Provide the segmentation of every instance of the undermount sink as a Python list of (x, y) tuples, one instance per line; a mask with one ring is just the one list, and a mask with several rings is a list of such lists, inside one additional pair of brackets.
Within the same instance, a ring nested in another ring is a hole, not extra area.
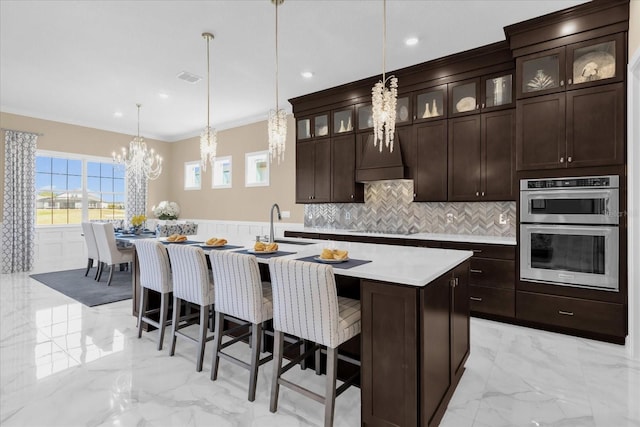
[(273, 240), (277, 243), (289, 244), (298, 245), (308, 245), (315, 244), (312, 242), (300, 241), (296, 240), (278, 239)]

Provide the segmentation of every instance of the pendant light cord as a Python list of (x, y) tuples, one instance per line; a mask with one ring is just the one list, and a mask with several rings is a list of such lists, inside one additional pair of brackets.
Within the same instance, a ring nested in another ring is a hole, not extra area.
[(383, 0), (383, 45), (382, 54), (383, 52), (382, 65), (383, 70), (382, 77), (383, 85), (385, 84), (386, 80), (385, 76), (386, 68), (386, 0)]
[(137, 106), (137, 132), (138, 140), (140, 137), (140, 110), (141, 104), (136, 104)]
[(279, 94), (278, 85), (279, 77), (278, 44), (278, 6), (279, 0), (275, 0), (275, 12), (276, 10), (275, 17), (275, 50), (276, 74), (275, 72), (276, 78), (276, 83), (275, 87), (276, 91), (276, 114), (279, 110), (279, 102), (278, 104)]
[(207, 128), (210, 128), (210, 49), (209, 45), (211, 37), (210, 35), (206, 35), (207, 43), (207, 99)]

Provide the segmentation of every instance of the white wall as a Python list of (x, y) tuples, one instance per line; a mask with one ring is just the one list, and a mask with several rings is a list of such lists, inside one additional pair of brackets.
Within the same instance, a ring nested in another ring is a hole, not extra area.
[(628, 180), (629, 184), (628, 193), (628, 250), (629, 326), (628, 346), (633, 357), (640, 360), (640, 266), (638, 262), (640, 258), (640, 118), (640, 47), (630, 59), (628, 77), (628, 131), (627, 148)]

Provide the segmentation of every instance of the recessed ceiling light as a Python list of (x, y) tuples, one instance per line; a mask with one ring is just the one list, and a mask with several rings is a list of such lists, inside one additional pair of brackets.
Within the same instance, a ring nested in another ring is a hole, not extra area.
[(117, 111), (117, 112), (114, 113), (114, 117), (118, 117), (119, 118), (123, 116), (122, 112)]
[(167, 93), (161, 92), (157, 94), (159, 95), (158, 96), (163, 99), (165, 99), (169, 98), (169, 95)]
[(307, 78), (307, 79), (313, 77), (313, 73), (309, 71), (305, 71), (301, 73), (302, 77)]
[(418, 39), (417, 37), (410, 37), (405, 40), (405, 44), (408, 46), (412, 46), (417, 44), (419, 40)]

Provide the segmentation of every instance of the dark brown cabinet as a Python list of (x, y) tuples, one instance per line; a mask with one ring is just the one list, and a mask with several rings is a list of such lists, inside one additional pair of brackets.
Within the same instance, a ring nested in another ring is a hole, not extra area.
[(625, 131), (624, 126), (625, 108), (624, 83), (593, 87), (521, 100), (517, 102), (517, 133), (516, 137), (517, 169), (522, 170), (565, 168), (589, 166), (619, 165), (624, 163), (624, 151)]
[(573, 330), (583, 331), (617, 338), (623, 344), (626, 333), (626, 311), (623, 305), (619, 304), (575, 298), (518, 291), (516, 299), (518, 319), (544, 325), (556, 326)]
[(451, 83), (448, 86), (449, 112), (449, 117), (455, 117), (508, 108), (513, 108), (513, 70), (490, 74), (477, 78)]
[(462, 117), (449, 120), (448, 151), (448, 201), (515, 200), (513, 160), (513, 144), (515, 129), (515, 111), (511, 109)]
[(414, 201), (426, 202), (431, 201), (447, 201), (447, 185), (448, 181), (447, 170), (447, 119), (428, 122), (413, 125), (416, 151), (414, 171)]
[(329, 202), (331, 194), (331, 140), (327, 138), (323, 139), (305, 141), (296, 143), (296, 203), (306, 203)]
[(570, 44), (516, 58), (517, 80), (517, 99), (524, 98), (618, 82), (624, 80), (625, 66), (625, 37), (623, 32), (612, 35)]
[(469, 282), (469, 291), (468, 298), (472, 315), (491, 318), (515, 318), (515, 261), (516, 247), (504, 245), (443, 242), (442, 247), (451, 249), (470, 250), (474, 252), (471, 262)]
[(350, 134), (332, 138), (331, 145), (331, 156), (332, 160), (331, 165), (331, 201), (337, 203), (341, 203), (362, 202), (364, 198), (364, 192), (363, 185), (355, 182), (356, 146), (356, 138), (354, 134)]

